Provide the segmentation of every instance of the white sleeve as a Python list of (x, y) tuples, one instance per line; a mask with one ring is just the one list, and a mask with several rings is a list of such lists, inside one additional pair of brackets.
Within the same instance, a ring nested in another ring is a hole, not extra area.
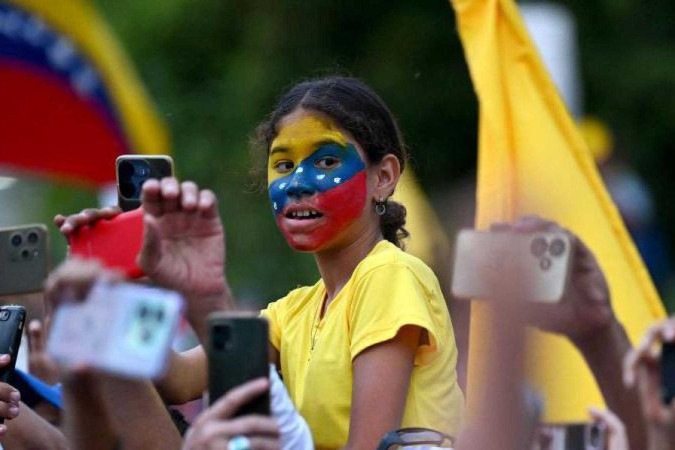
[(306, 422), (296, 409), (289, 396), (285, 386), (279, 376), (274, 365), (270, 365), (270, 386), (271, 412), (279, 427), (281, 444), (281, 450), (314, 450), (312, 435)]

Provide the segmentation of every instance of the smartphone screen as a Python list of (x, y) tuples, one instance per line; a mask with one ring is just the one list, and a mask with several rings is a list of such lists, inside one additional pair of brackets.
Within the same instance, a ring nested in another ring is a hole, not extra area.
[(662, 397), (665, 404), (670, 404), (675, 397), (675, 343), (664, 343), (662, 349), (661, 363), (662, 387)]
[[(268, 354), (269, 344), (268, 324), (265, 319), (255, 316), (232, 315), (227, 313), (215, 313), (208, 318), (209, 342), (207, 350), (209, 366), (209, 402), (212, 404), (231, 389), (253, 379), (269, 376), (269, 358)], [(235, 415), (244, 415), (251, 414), (270, 415), (269, 396), (269, 391), (256, 399), (240, 408)]]
[(152, 178), (159, 179), (173, 175), (173, 162), (170, 156), (162, 155), (124, 155), (117, 158), (116, 163), (117, 184), (118, 196), (118, 206), (124, 211), (129, 211), (140, 207), (140, 203), (141, 189), (144, 182)]

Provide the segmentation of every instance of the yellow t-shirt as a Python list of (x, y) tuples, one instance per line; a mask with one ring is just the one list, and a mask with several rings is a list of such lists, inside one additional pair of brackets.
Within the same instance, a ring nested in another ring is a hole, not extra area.
[(347, 444), (352, 395), (352, 361), (364, 349), (395, 337), (401, 327), (415, 324), (428, 332), (428, 345), (421, 345), (417, 352), (401, 427), (426, 427), (457, 435), (463, 411), (463, 395), (457, 383), (456, 368), (457, 353), (451, 321), (438, 281), (432, 271), (419, 259), (406, 253), (387, 241), (381, 241), (357, 267), (349, 280), (329, 305), (323, 318), (319, 319), (319, 311), (326, 293), (322, 279), (313, 286), (297, 288), (285, 297), (269, 305), (261, 314), (270, 321), (270, 342), (280, 351), (282, 374), (291, 398), (311, 429), (317, 449), (337, 449)]

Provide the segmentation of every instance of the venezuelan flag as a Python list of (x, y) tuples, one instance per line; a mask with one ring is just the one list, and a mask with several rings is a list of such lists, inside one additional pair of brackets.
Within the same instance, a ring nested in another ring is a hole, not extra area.
[(115, 182), (114, 160), (118, 155), (128, 153), (163, 154), (169, 151), (168, 135), (130, 64), (105, 23), (87, 0), (0, 0), (0, 115), (0, 169), (43, 174), (76, 183), (95, 186)]
[[(590, 153), (543, 64), (528, 34), (513, 0), (450, 0), (456, 13), (459, 32), (480, 106), (479, 127), (479, 158), (476, 227), (485, 229), (493, 221), (512, 220), (524, 214), (537, 214), (557, 221), (580, 236), (594, 253), (608, 280), (614, 309), (632, 341), (636, 342), (652, 322), (665, 316), (665, 311), (649, 276), (599, 175)], [(602, 404), (602, 397), (589, 370), (575, 348), (565, 338), (533, 331), (528, 374), (531, 382), (543, 392), (546, 402), (545, 419), (551, 422), (587, 421), (587, 406)], [(469, 363), (469, 405), (481, 388), (481, 355), (490, 339), (485, 308), (474, 304), (472, 312)]]

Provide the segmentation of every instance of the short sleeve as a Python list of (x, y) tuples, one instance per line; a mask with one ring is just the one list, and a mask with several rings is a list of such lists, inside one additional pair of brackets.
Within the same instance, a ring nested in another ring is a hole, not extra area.
[(269, 325), (269, 339), (271, 344), (278, 350), (280, 350), (281, 342), (281, 336), (280, 317), (281, 311), (280, 305), (281, 300), (279, 300), (269, 304), (265, 309), (261, 310), (260, 315), (268, 321)]
[(434, 306), (430, 303), (434, 298), (408, 266), (401, 263), (391, 263), (371, 269), (356, 284), (350, 312), (350, 347), (352, 360), (366, 348), (393, 339), (402, 327), (408, 325), (418, 326), (428, 332), (428, 341), (419, 346), (415, 357), (415, 365), (425, 365), (431, 362), (438, 352), (439, 339), (442, 334), (434, 319)]

